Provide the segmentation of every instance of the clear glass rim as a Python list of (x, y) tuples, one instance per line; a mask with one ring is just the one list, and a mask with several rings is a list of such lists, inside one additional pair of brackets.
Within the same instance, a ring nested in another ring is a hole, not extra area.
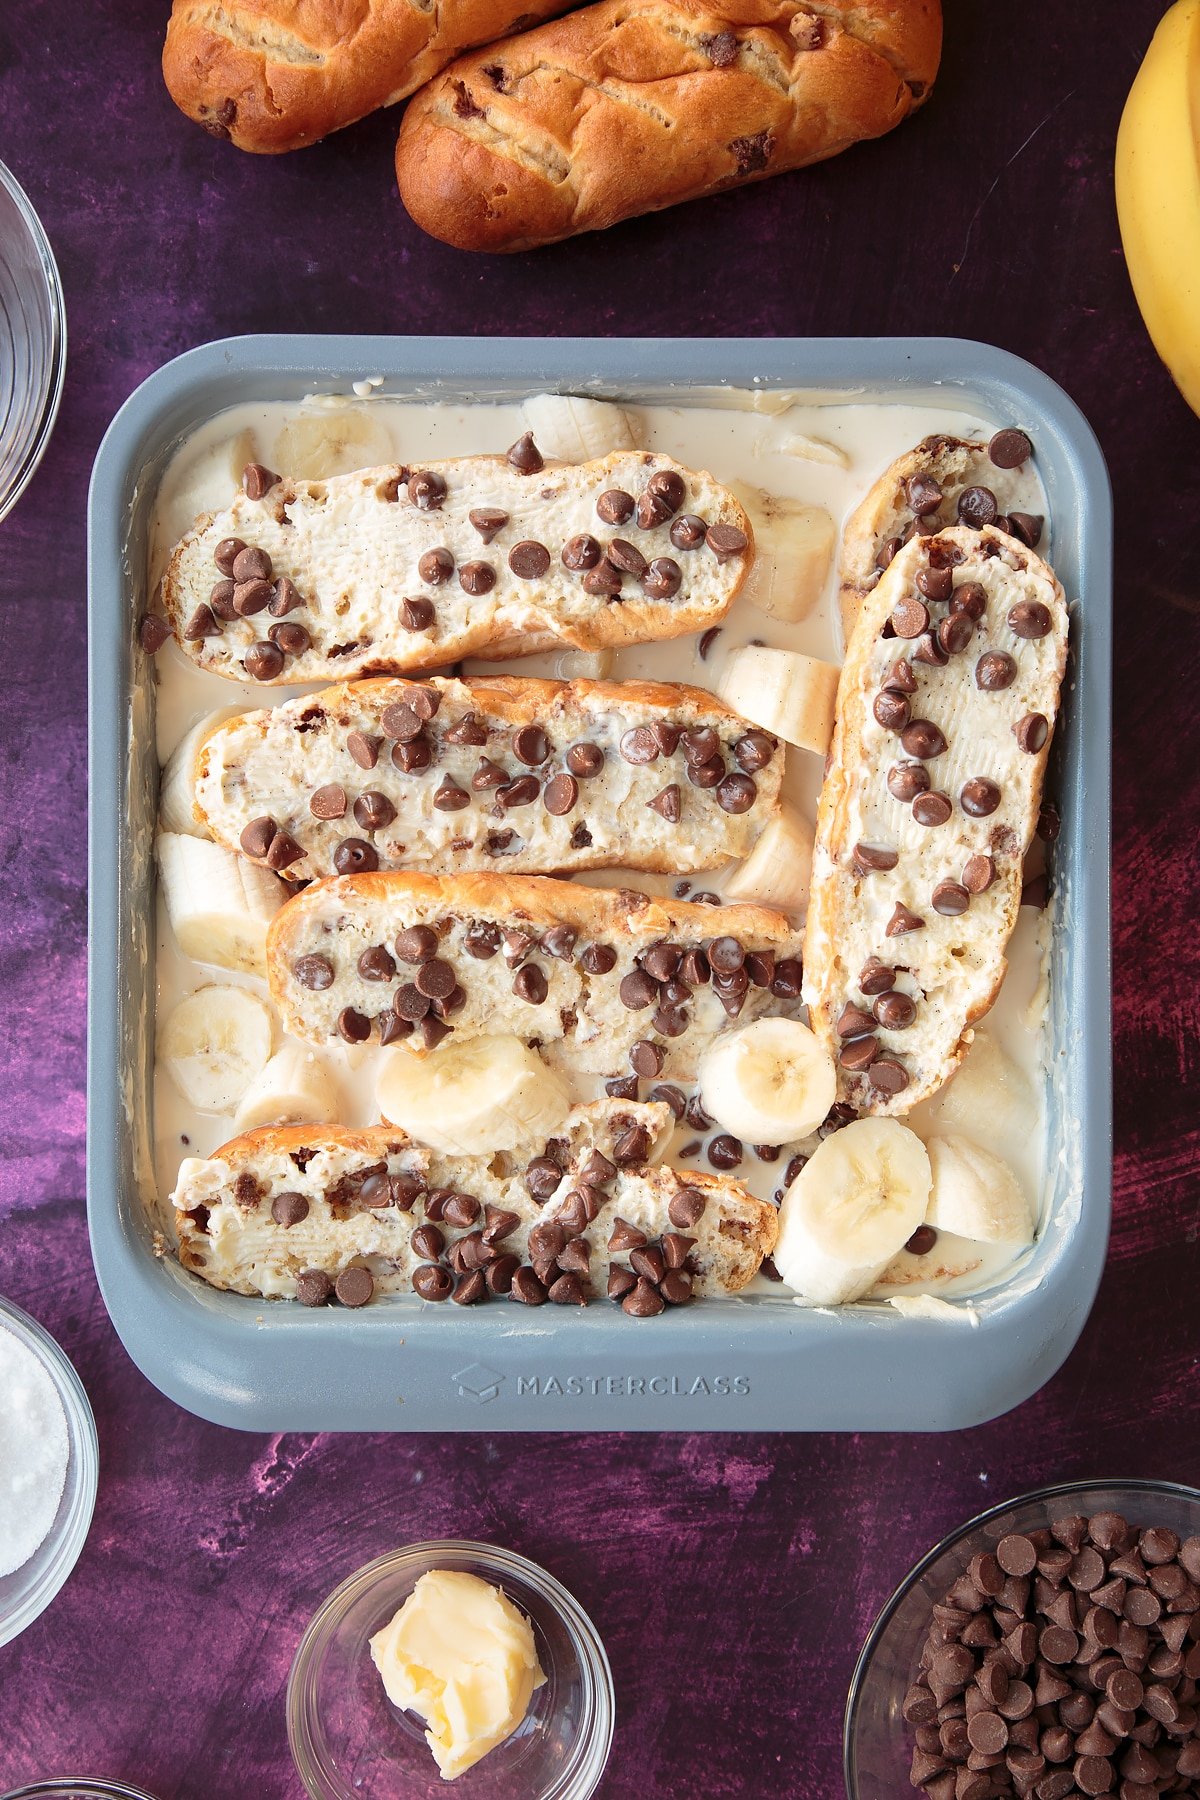
[(60, 275), (51, 245), (36, 211), (10, 169), (0, 160), (0, 184), (12, 199), (28, 232), (43, 272), (51, 317), (51, 347), (38, 418), (8, 490), (0, 493), (0, 522), (11, 511), (29, 483), (44, 453), (57, 417), (65, 380), (67, 339), (65, 298)]
[(1096, 1492), (1170, 1496), (1190, 1501), (1200, 1508), (1200, 1491), (1185, 1484), (1144, 1478), (1107, 1480), (1096, 1478), (1044, 1485), (990, 1506), (947, 1534), (912, 1567), (880, 1610), (856, 1660), (848, 1692), (843, 1725), (843, 1778), (847, 1796), (856, 1792), (853, 1776), (852, 1754), (859, 1701), (867, 1668), (899, 1605), (925, 1572), (942, 1556), (995, 1519), (1024, 1506)]
[(0, 1800), (35, 1800), (35, 1797), (71, 1796), (71, 1800), (111, 1800), (154, 1800), (153, 1796), (122, 1783), (96, 1777), (66, 1777), (43, 1780), (11, 1790), (0, 1796)]
[(386, 1553), (359, 1568), (339, 1584), (316, 1611), (300, 1639), (289, 1675), (286, 1701), (288, 1741), (297, 1771), (312, 1800), (325, 1800), (330, 1789), (313, 1726), (317, 1712), (312, 1683), (319, 1651), (351, 1605), (380, 1578), (442, 1554), (469, 1559), (502, 1578), (506, 1573), (524, 1581), (550, 1603), (567, 1630), (585, 1676), (589, 1712), (581, 1726), (578, 1751), (551, 1792), (554, 1800), (588, 1800), (598, 1784), (609, 1759), (615, 1723), (615, 1695), (609, 1663), (600, 1635), (577, 1599), (539, 1564), (501, 1546), (468, 1540), (437, 1539), (415, 1542)]
[[(39, 1555), (49, 1545), (50, 1551), (40, 1576), (14, 1611), (0, 1620), (0, 1646), (13, 1640), (46, 1609), (65, 1583), (80, 1556), (89, 1530), (97, 1497), (99, 1466), (99, 1440), (92, 1408), (81, 1379), (64, 1351), (40, 1323), (12, 1302), (0, 1296), (0, 1328), (7, 1328), (39, 1358), (54, 1383), (67, 1417), (69, 1438), (68, 1484), (73, 1482), (69, 1510), (34, 1554)], [(40, 1792), (37, 1788), (17, 1792)]]

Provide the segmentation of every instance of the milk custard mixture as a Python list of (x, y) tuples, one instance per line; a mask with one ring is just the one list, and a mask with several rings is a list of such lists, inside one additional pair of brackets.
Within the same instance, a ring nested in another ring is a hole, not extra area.
[(1052, 524), (1023, 421), (979, 418), (946, 405), (822, 402), (789, 393), (694, 392), (680, 405), (629, 406), (555, 396), (474, 406), (392, 400), (366, 380), (347, 396), (237, 406), (182, 444), (161, 480), (152, 532), (145, 679), (154, 682), (160, 765), (154, 1154), (172, 1254), (212, 1285), (295, 1304), (616, 1304), (634, 1321), (719, 1295), (814, 1306), (886, 1301), (941, 1314), (1014, 1275), (1047, 1220), (1045, 1104), (1051, 930), (1041, 870), (1058, 818), (1042, 786), (1066, 653), (1067, 605), (1052, 570)]

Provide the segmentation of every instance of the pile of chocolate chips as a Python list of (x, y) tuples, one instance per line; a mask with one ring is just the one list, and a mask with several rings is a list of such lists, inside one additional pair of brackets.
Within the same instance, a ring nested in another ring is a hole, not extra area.
[(909, 1783), (936, 1800), (986, 1800), (1009, 1795), (1045, 1800), (1113, 1794), (1115, 1800), (1153, 1800), (1154, 1795), (1200, 1795), (1200, 1535), (1182, 1542), (1172, 1529), (1133, 1527), (1116, 1512), (1060, 1518), (1046, 1529), (1008, 1535), (973, 1560), (933, 1612), (918, 1678), (905, 1697), (901, 1711), (915, 1732)]

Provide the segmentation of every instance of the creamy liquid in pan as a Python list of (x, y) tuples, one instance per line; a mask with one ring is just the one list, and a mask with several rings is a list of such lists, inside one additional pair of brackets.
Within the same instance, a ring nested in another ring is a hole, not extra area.
[[(150, 592), (154, 591), (172, 548), (200, 514), (228, 504), (248, 460), (297, 476), (348, 472), (359, 466), (504, 451), (526, 428), (518, 405), (455, 405), (347, 398), (248, 404), (223, 412), (187, 440), (168, 465), (158, 494), (150, 544)], [(987, 439), (998, 426), (1022, 421), (992, 420), (945, 405), (798, 402), (777, 415), (756, 409), (767, 396), (723, 393), (713, 403), (627, 408), (643, 445), (728, 482), (827, 508), (840, 526), (888, 463), (934, 431)], [(985, 1117), (972, 1135), (1007, 1159), (1045, 1219), (1046, 974), (1041, 914), (1023, 907), (1009, 950), (1009, 973), (985, 1027), (1025, 1074), (1038, 1103), (1021, 1142), (995, 1137)], [(717, 686), (727, 654), (752, 640), (840, 662), (835, 566), (819, 604), (797, 625), (775, 620), (739, 597), (704, 661), (695, 635), (617, 652), (611, 675)], [(197, 670), (170, 641), (156, 657), (158, 757), (163, 763), (193, 723), (218, 708), (253, 710), (314, 689), (234, 683)], [(165, 1204), (183, 1156), (207, 1156), (236, 1133), (232, 1116), (196, 1113), (160, 1066), (155, 1073), (154, 1136), (158, 1194)], [(266, 982), (188, 960), (176, 946), (160, 898), (157, 937), (157, 1015), (161, 1020), (186, 993), (209, 983), (246, 984), (266, 997)], [(341, 1122), (358, 1127), (378, 1120), (373, 1097), (379, 1048), (327, 1045), (320, 1051), (342, 1094)], [(950, 1282), (918, 1279), (894, 1292), (963, 1295), (991, 1286), (1012, 1259), (1011, 1247), (969, 1245), (942, 1232), (936, 1251), (948, 1264), (979, 1265)], [(783, 792), (813, 821), (821, 776), (821, 758), (790, 746)], [(557, 652), (506, 663), (464, 663), (462, 673), (571, 676), (570, 657)], [(764, 1165), (748, 1149), (736, 1176), (765, 1199), (781, 1187), (786, 1160)], [(850, 467), (798, 458), (780, 447), (797, 433), (811, 435), (844, 451)], [(590, 872), (579, 879), (669, 893), (671, 877)], [(314, 431), (333, 446), (334, 461), (311, 467)], [(698, 1134), (684, 1122), (664, 1153), (669, 1162)], [(1045, 513), (1045, 496), (1032, 470), (1024, 509)], [(693, 876), (692, 888), (720, 893), (722, 870)], [(759, 1277), (748, 1293), (784, 1297), (790, 1291)], [(602, 1084), (586, 1078), (578, 1084), (580, 1100), (602, 1092)]]

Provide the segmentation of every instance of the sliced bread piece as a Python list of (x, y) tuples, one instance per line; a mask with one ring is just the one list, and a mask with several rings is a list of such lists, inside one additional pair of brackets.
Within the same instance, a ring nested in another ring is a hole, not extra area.
[(708, 906), (536, 877), (487, 874), (441, 877), (404, 872), (345, 877), (312, 886), (290, 901), (272, 928), (267, 949), (270, 987), (288, 1031), (315, 1043), (375, 1038), (432, 1050), (453, 1031), (456, 1040), (512, 1033), (572, 1071), (625, 1076), (637, 1044), (640, 1074), (690, 1076), (700, 1053), (729, 1019), (798, 1008), (798, 936), (784, 915), (753, 905)]
[(200, 667), (231, 679), (296, 683), (434, 668), (468, 655), (492, 659), (538, 653), (561, 643), (590, 651), (699, 632), (722, 620), (752, 562), (752, 526), (736, 497), (706, 474), (686, 470), (662, 454), (623, 450), (583, 465), (545, 465), (529, 433), (508, 454), (468, 457), (416, 466), (388, 465), (322, 481), (284, 480), (252, 465), (243, 491), (222, 512), (202, 516), (171, 554), (163, 584), (164, 611), (184, 650)]
[(195, 810), (218, 841), (303, 880), (379, 868), (418, 868), (437, 873), (490, 869), (543, 872), (615, 866), (669, 872), (694, 871), (746, 856), (778, 811), (785, 752), (776, 739), (750, 726), (706, 690), (648, 682), (551, 681), (497, 677), (412, 683), (394, 678), (354, 682), (236, 717), (209, 733), (196, 755)]
[(908, 542), (864, 601), (843, 668), (830, 762), (820, 800), (804, 955), (805, 991), (813, 1027), (839, 1059), (839, 1099), (869, 1112), (903, 1114), (940, 1087), (954, 1071), (970, 1041), (970, 1026), (990, 1009), (1005, 975), (1005, 951), (1020, 905), (1023, 858), (1034, 831), (1067, 653), (1068, 613), (1062, 590), (1050, 567), (1006, 533), (957, 527)]
[[(573, 1110), (558, 1135), (519, 1154), (451, 1158), (422, 1148), (389, 1126), (353, 1131), (333, 1124), (263, 1128), (236, 1138), (207, 1157), (183, 1162), (172, 1198), (181, 1264), (215, 1287), (266, 1297), (299, 1297), (314, 1305), (334, 1296), (353, 1306), (384, 1292), (469, 1302), (511, 1294), (515, 1270), (524, 1270), (517, 1285), (535, 1305), (548, 1296), (574, 1304), (607, 1294), (611, 1267), (619, 1268), (615, 1298), (633, 1293), (642, 1261), (650, 1298), (643, 1292), (626, 1309), (639, 1317), (694, 1296), (735, 1292), (750, 1281), (775, 1242), (776, 1212), (727, 1176), (674, 1169), (647, 1161), (674, 1125), (667, 1106), (603, 1100)], [(686, 1279), (664, 1285), (654, 1260), (630, 1256), (654, 1246), (663, 1265)], [(555, 1292), (563, 1276), (576, 1280)]]

